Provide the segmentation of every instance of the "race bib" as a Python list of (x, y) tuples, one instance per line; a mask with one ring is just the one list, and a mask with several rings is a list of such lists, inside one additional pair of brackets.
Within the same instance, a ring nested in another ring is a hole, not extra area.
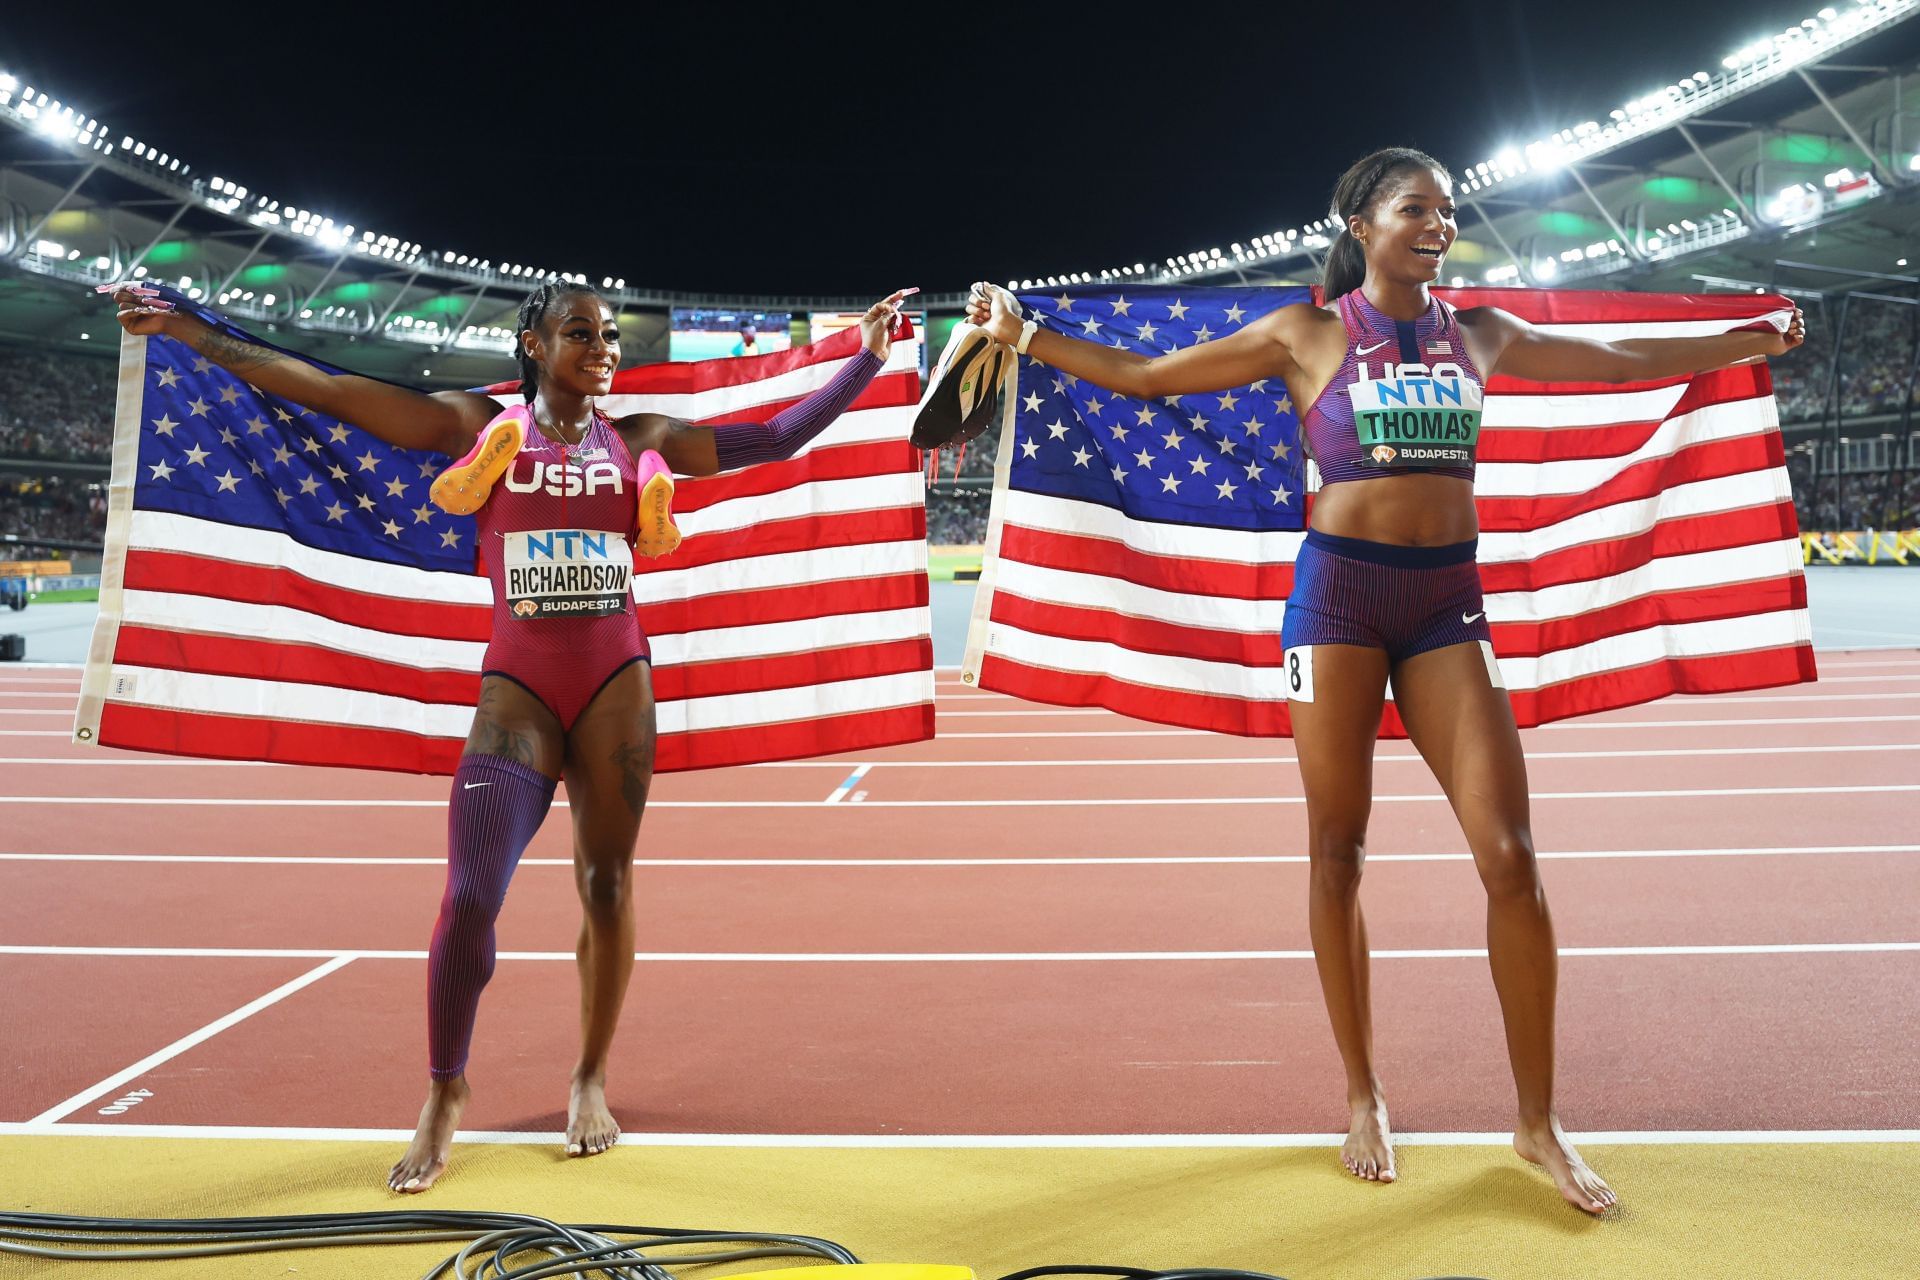
[(1308, 645), (1287, 649), (1283, 655), (1283, 672), (1289, 700), (1310, 703), (1315, 700), (1313, 673), (1314, 646)]
[(1385, 365), (1381, 377), (1368, 377), (1368, 365), (1360, 365), (1361, 379), (1349, 386), (1362, 465), (1375, 469), (1421, 468), (1473, 465), (1483, 407), (1483, 388), (1456, 364), (1440, 363), (1430, 367), (1423, 364)]
[(503, 564), (508, 611), (514, 619), (584, 617), (626, 612), (629, 606), (632, 559), (630, 547), (620, 535), (605, 531), (567, 530), (532, 530), (504, 534)]

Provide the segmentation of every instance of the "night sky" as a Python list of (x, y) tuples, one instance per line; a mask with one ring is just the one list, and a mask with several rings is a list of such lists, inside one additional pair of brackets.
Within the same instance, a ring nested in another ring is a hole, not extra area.
[(1320, 217), (1339, 171), (1374, 146), (1408, 143), (1461, 167), (1659, 88), (1814, 13), (1819, 0), (1749, 0), (1739, 6), (1624, 0), (1601, 7), (1521, 0), (1244, 6), (1160, 5), (1155, 18), (1112, 4), (972, 6), (947, 2), (899, 7), (792, 5), (689, 5), (667, 17), (654, 5), (516, 5), (517, 20), (474, 24), (470, 8), (389, 5), (362, 19), (329, 4), (254, 4), (223, 20), (218, 6), (9, 5), (0, 20), (0, 67), (130, 134), (261, 193), (434, 248), (687, 290), (859, 293), (1098, 268), (1215, 246)]

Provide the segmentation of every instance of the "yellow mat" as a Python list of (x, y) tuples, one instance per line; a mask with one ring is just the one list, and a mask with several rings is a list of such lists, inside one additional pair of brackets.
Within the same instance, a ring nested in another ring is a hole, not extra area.
[[(183, 1217), (436, 1208), (527, 1212), (562, 1221), (809, 1233), (839, 1242), (867, 1261), (966, 1264), (985, 1280), (1028, 1266), (1055, 1263), (1239, 1267), (1305, 1280), (1462, 1276), (1504, 1280), (1661, 1280), (1920, 1276), (1920, 1144), (1638, 1145), (1586, 1149), (1621, 1194), (1622, 1207), (1598, 1222), (1563, 1205), (1548, 1182), (1501, 1147), (1402, 1147), (1400, 1183), (1369, 1186), (1342, 1174), (1333, 1149), (816, 1149), (623, 1147), (593, 1160), (567, 1160), (549, 1146), (459, 1144), (449, 1176), (428, 1195), (400, 1199), (381, 1186), (397, 1143), (26, 1136), (0, 1136), (0, 1203), (12, 1209), (97, 1215)], [(0, 1277), (110, 1275), (118, 1280), (293, 1276), (306, 1280), (417, 1276), (454, 1246), (306, 1251), (207, 1261), (66, 1265), (0, 1255)]]

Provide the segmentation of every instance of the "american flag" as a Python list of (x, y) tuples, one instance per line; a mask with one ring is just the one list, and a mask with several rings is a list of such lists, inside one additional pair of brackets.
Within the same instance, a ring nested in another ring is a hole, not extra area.
[[(1296, 410), (1278, 381), (1149, 404), (1123, 399), (1024, 359), (1005, 404), (985, 563), (963, 668), (965, 682), (1041, 702), (1105, 707), (1149, 721), (1263, 737), (1289, 733), (1278, 635), (1317, 473), (1302, 461)], [(1495, 651), (1519, 723), (1526, 726), (1680, 693), (1718, 692), (1810, 681), (1815, 675), (1800, 548), (1768, 370), (1758, 362), (1684, 378), (1618, 385), (1490, 381), (1478, 452), (1479, 557)], [(1310, 299), (1306, 289), (1153, 288), (1020, 297), (1043, 327), (1148, 354), (1223, 336), (1276, 307)], [(1545, 329), (1608, 340), (1701, 334), (1783, 323), (1791, 304), (1777, 296), (1437, 290), (1458, 308), (1495, 304)], [(1382, 731), (1403, 732), (1390, 703)]]
[[(490, 622), (490, 584), (477, 570), (474, 520), (449, 516), (428, 502), (428, 485), (449, 458), (388, 447), (364, 432), (259, 391), (166, 337), (123, 337), (101, 605), (74, 730), (76, 741), (178, 754), (451, 774), (471, 722)], [(675, 508), (685, 539), (673, 556), (637, 564), (634, 593), (654, 652), (659, 772), (730, 765), (921, 740), (934, 732), (930, 628), (920, 454), (905, 442), (918, 393), (918, 338), (896, 341), (886, 368), (849, 411), (793, 460), (677, 483)], [(602, 407), (615, 417), (649, 409), (698, 422), (764, 420), (827, 381), (860, 345), (857, 328), (808, 347), (756, 358), (622, 369)], [(517, 399), (517, 383), (486, 389), (504, 404)], [(236, 335), (254, 340), (204, 308), (196, 311)]]

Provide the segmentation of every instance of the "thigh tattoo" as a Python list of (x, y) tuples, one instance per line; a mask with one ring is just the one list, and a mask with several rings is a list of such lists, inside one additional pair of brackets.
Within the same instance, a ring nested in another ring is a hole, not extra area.
[(480, 753), (504, 757), (529, 765), (533, 765), (536, 749), (535, 735), (523, 728), (511, 728), (495, 720), (499, 690), (497, 686), (488, 686), (483, 691), (477, 708), (475, 729), (476, 747)]
[(610, 757), (621, 771), (621, 787), (623, 796), (630, 810), (637, 819), (641, 814), (648, 795), (654, 760), (653, 742), (647, 741), (639, 744), (625, 743), (615, 748)]

